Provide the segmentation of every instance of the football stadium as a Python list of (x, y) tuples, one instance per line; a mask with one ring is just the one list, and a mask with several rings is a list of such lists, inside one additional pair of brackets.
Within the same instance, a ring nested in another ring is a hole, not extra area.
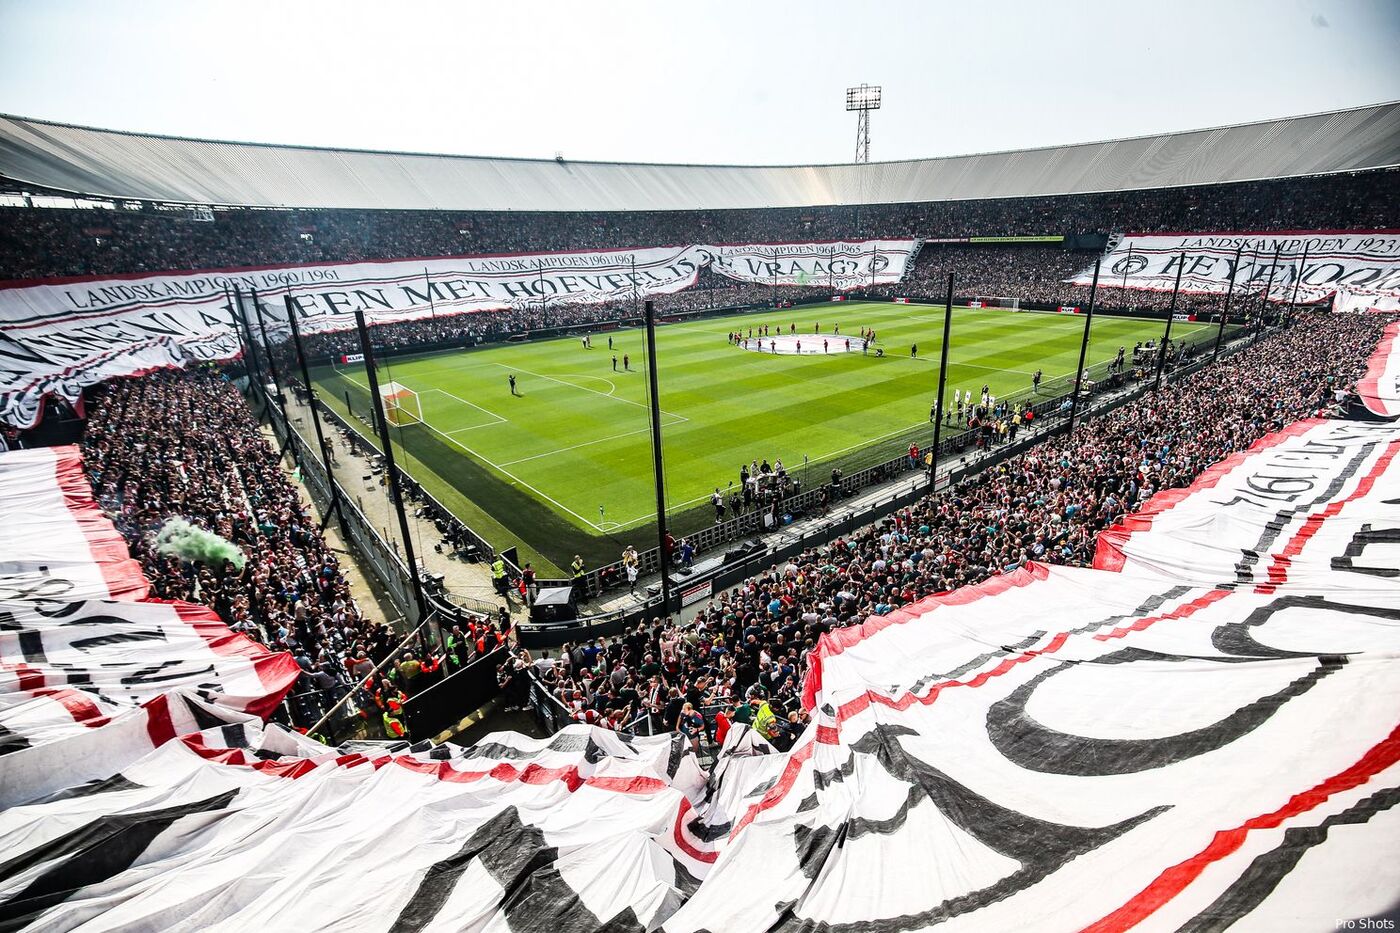
[[(1185, 93), (1208, 79), (1185, 73), (1173, 108), (1110, 81), (1026, 88), (1025, 104), (969, 82), (936, 90), (965, 99), (966, 131), (915, 135), (941, 108), (919, 68), (835, 95), (780, 84), (817, 34), (769, 20), (696, 76), (682, 64), (732, 26), (627, 6), (630, 32), (608, 40), (541, 25), (536, 63), (560, 83), (503, 85), (489, 52), (445, 86), (415, 50), (367, 78), (343, 61), (312, 77), (325, 123), (266, 82), (273, 61), (324, 28), (386, 44), (404, 28), (433, 43), (423, 10), (245, 10), (250, 22), (285, 34), (238, 67), (203, 56), (205, 10), (146, 16), (167, 53), (133, 57), (108, 42), (114, 10), (83, 3), (84, 21), (7, 6), (6, 30), (28, 42), (0, 71), (0, 214), (0, 931), (805, 931), (1298, 931), (1395, 929), (1400, 910), (1400, 101), (1383, 75), (1347, 105), (1311, 113), (1286, 91), (1302, 60), (1342, 35), (1392, 43), (1400, 22), (1339, 3), (1225, 69), (1273, 68), (1282, 89), (1222, 112)], [(640, 36), (677, 64), (654, 74), (657, 90), (723, 104), (701, 140), (644, 108), (606, 108), (607, 131), (566, 120)], [(940, 34), (997, 50), (1005, 29), (890, 0), (902, 33), (821, 65), (836, 74), (926, 53)], [(505, 39), (503, 23), (591, 14), (527, 3), (519, 11), (437, 11), (477, 38)], [(515, 155), (548, 117), (611, 160)], [(823, 108), (849, 162), (783, 134), (811, 96)], [(415, 136), (419, 104), (468, 113), (451, 137)], [(711, 144), (768, 154), (810, 148), (806, 161), (722, 160)], [(56, 42), (87, 56), (70, 84), (51, 79)], [(1100, 23), (1095, 34), (1155, 63), (1149, 42)], [(1018, 14), (1057, 36), (1062, 16), (1030, 7)], [(1186, 64), (1197, 41), (1174, 35), (1161, 44)], [(978, 144), (1002, 126), (1021, 134), (1014, 148)], [(459, 154), (427, 152), (426, 138), (461, 139)], [(1054, 110), (1062, 136), (1040, 129), (1032, 109)], [(906, 157), (881, 161), (887, 126)], [(266, 109), (221, 108), (226, 92)]]

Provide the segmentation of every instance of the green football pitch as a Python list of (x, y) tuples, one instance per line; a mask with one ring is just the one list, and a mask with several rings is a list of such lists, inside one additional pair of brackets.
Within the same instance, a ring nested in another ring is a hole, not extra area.
[[(628, 329), (594, 333), (590, 350), (576, 336), (380, 360), (380, 382), (394, 381), (417, 392), (424, 422), (392, 429), (399, 463), (436, 498), (499, 548), (517, 544), (544, 576), (556, 574), (580, 553), (592, 568), (615, 560), (628, 542), (643, 550), (656, 542), (644, 331)], [(809, 487), (838, 465), (847, 470), (892, 459), (915, 440), (923, 447), (931, 440), (930, 410), (937, 387), (943, 311), (935, 306), (878, 303), (839, 303), (704, 319), (657, 328), (657, 352), (668, 512), (681, 532), (713, 520), (709, 495), (737, 483), (741, 464), (778, 458)], [(953, 313), (947, 391), (979, 392), (985, 383), (998, 398), (1027, 391), (1037, 367), (1048, 381), (1074, 372), (1084, 320), (1078, 316), (957, 308)], [(762, 354), (730, 345), (726, 334), (768, 324), (787, 333), (794, 322), (799, 335), (843, 340), (873, 326), (884, 357), (859, 352), (806, 356)], [(1160, 321), (1098, 316), (1093, 324), (1088, 362), (1111, 360), (1119, 347), (1161, 336)], [(321, 398), (343, 413), (348, 401), (361, 416), (368, 410), (367, 378), (361, 365), (321, 368), (314, 376)], [(1172, 328), (1176, 338), (1210, 326), (1180, 323)], [(512, 396), (508, 382), (515, 375), (519, 394)]]

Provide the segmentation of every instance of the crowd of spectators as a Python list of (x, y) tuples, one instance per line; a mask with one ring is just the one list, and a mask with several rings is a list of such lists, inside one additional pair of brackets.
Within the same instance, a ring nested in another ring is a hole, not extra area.
[(323, 263), (430, 256), (708, 243), (762, 243), (878, 236), (935, 239), (953, 237), (1179, 231), (1381, 228), (1394, 221), (1395, 170), (1213, 186), (1021, 198), (780, 209), (596, 213), (213, 209), (211, 221), (198, 219), (200, 213), (148, 204), (81, 209), (0, 207), (0, 267), (8, 279), (59, 276)]
[[(191, 369), (109, 381), (89, 391), (83, 459), (98, 502), (108, 511), (151, 583), (151, 596), (195, 602), (212, 608), (230, 628), (275, 649), (290, 651), (304, 671), (293, 691), (320, 698), (305, 707), (314, 714), (336, 700), (389, 655), (399, 640), (387, 624), (370, 618), (357, 604), (342, 566), (238, 389), (217, 369)], [(157, 549), (156, 534), (171, 518), (181, 518), (236, 545), (246, 561), (240, 570), (231, 559), (214, 565), (163, 554)], [(361, 705), (375, 717), (416, 688), (414, 681), (433, 672), (434, 663), (421, 649), (406, 669), (401, 662), (388, 669), (394, 675), (361, 692)]]
[(676, 730), (686, 703), (742, 719), (761, 703), (772, 707), (771, 731), (781, 746), (805, 725), (799, 699), (805, 659), (823, 633), (1024, 566), (1028, 561), (1084, 566), (1092, 562), (1097, 532), (1120, 520), (1157, 492), (1187, 485), (1211, 465), (1296, 420), (1345, 404), (1387, 321), (1378, 316), (1304, 315), (1297, 324), (1264, 337), (1236, 355), (1076, 427), (1072, 435), (1051, 438), (949, 489), (926, 497), (879, 522), (802, 553), (709, 600), (688, 626), (654, 618), (613, 639), (567, 646), (559, 658), (538, 663), (538, 674), (576, 718), (605, 725)]

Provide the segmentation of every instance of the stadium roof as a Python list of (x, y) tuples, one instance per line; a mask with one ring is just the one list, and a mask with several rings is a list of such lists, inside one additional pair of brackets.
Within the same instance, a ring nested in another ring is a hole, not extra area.
[(884, 163), (792, 166), (672, 165), (478, 157), (331, 149), (187, 139), (95, 129), (0, 115), (0, 176), (38, 187), (98, 197), (219, 205), (369, 209), (573, 211), (737, 209), (1019, 197), (1201, 185), (1355, 171), (1400, 165), (1400, 101), (1345, 110), (1225, 127), (1075, 145)]

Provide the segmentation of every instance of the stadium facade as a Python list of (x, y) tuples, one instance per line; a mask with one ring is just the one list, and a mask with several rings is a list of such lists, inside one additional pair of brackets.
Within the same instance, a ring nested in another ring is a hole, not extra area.
[(246, 207), (308, 207), (371, 210), (591, 211), (690, 211), (781, 208), (1047, 196), (1225, 184), (1369, 170), (1400, 165), (1400, 102), (1233, 126), (1076, 145), (884, 163), (761, 167), (638, 164), (492, 158), (312, 148), (211, 141), (117, 132), (0, 115), (0, 176), (40, 188), (98, 197)]

